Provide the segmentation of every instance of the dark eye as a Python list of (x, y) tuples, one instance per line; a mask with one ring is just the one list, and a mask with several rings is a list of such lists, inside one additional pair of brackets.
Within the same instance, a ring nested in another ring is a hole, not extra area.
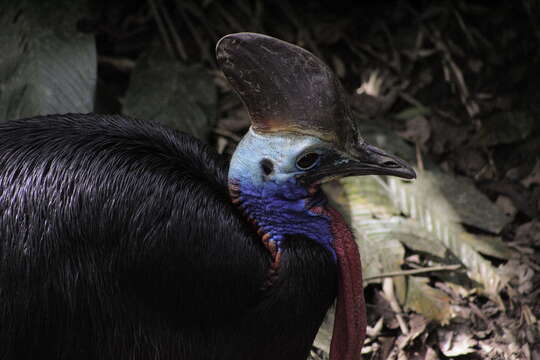
[(264, 175), (268, 176), (269, 175), (273, 172), (274, 167), (272, 162), (268, 159), (263, 159), (260, 163), (261, 168), (264, 174)]
[(312, 168), (318, 164), (320, 157), (319, 153), (311, 152), (313, 153), (309, 153), (301, 155), (298, 159), (296, 163), (297, 168), (301, 170), (308, 170)]

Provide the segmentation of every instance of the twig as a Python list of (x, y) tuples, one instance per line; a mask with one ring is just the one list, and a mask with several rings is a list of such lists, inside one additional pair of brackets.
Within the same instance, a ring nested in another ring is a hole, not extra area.
[(398, 73), (402, 73), (402, 67), (400, 55), (399, 51), (397, 51), (393, 40), (392, 33), (388, 28), (387, 24), (383, 21), (381, 25), (384, 34), (385, 34), (391, 49), (392, 55), (392, 60), (390, 61), (395, 67), (398, 72)]
[(217, 10), (217, 11), (225, 21), (226, 21), (233, 31), (238, 32), (244, 31), (245, 29), (226, 9), (226, 8), (221, 5), (221, 2), (217, 1), (218, 2), (214, 2), (214, 5)]
[(424, 170), (424, 163), (422, 155), (421, 146), (419, 142), (417, 141), (415, 141), (416, 160), (419, 171), (421, 174)]
[(457, 10), (453, 10), (452, 12), (456, 19), (458, 24), (462, 30), (470, 44), (474, 47), (476, 48), (477, 44), (473, 36), (469, 30), (462, 17)]
[(529, 1), (525, 0), (521, 2), (527, 13), (530, 24), (534, 31), (533, 31), (540, 45), (540, 27), (539, 27), (537, 19), (535, 19), (534, 14), (535, 13), (530, 4)]
[(304, 41), (310, 51), (320, 58), (324, 58), (316, 43), (313, 39), (311, 35), (311, 31), (309, 27), (305, 25), (305, 24), (301, 17), (298, 16), (294, 7), (290, 5), (290, 3), (286, 1), (276, 2), (281, 9), (286, 17), (296, 26), (297, 30), (297, 42)]
[(191, 3), (192, 2), (183, 2), (179, 5), (179, 9), (184, 10), (191, 13), (198, 21), (200, 21), (203, 26), (209, 35), (210, 39), (217, 39), (218, 35), (212, 27), (209, 22), (209, 17), (207, 14), (207, 10), (201, 10), (198, 6), (200, 5), (195, 2)]
[(491, 323), (489, 320), (481, 311), (473, 302), (469, 302), (468, 306), (471, 308), (472, 312), (478, 316), (485, 324), (487, 327), (491, 329), (492, 327)]
[(228, 130), (220, 128), (217, 128), (213, 129), (213, 132), (221, 136), (229, 138), (234, 141), (238, 143), (242, 138), (239, 136), (233, 133)]
[(187, 60), (187, 54), (185, 48), (181, 39), (177, 32), (171, 19), (166, 9), (162, 9), (161, 14), (162, 12), (163, 18), (164, 20), (169, 29), (171, 35), (174, 42), (173, 43), (178, 54), (183, 61)]
[(98, 63), (106, 64), (110, 65), (114, 67), (118, 70), (122, 72), (127, 73), (131, 72), (135, 67), (136, 63), (135, 61), (128, 58), (113, 57), (100, 55), (99, 57), (98, 55)]
[(469, 97), (470, 93), (464, 78), (463, 73), (452, 57), (452, 54), (449, 48), (445, 43), (439, 30), (434, 30), (429, 35), (430, 39), (441, 53), (443, 58), (443, 68), (445, 71), (445, 79), (452, 84), (450, 76), (452, 74), (454, 79), (454, 83), (457, 87), (459, 96), (461, 101), (471, 118), (473, 118), (479, 113), (479, 105)]
[(366, 45), (359, 45), (358, 48), (369, 55), (373, 58), (379, 61), (385, 65), (395, 74), (399, 76), (400, 74), (399, 69), (382, 55), (381, 55), (374, 50), (370, 46)]
[[(208, 51), (208, 47), (207, 45), (201, 37), (199, 33), (191, 20), (187, 15), (183, 9), (179, 9), (180, 14), (183, 20), (186, 24), (190, 31), (197, 44), (200, 49), (201, 56), (203, 59), (210, 60), (211, 56)], [(212, 61), (209, 62), (213, 63)]]
[(365, 281), (367, 281), (375, 279), (392, 277), (413, 275), (426, 273), (430, 272), (445, 271), (453, 271), (462, 268), (462, 264), (455, 264), (451, 265), (444, 265), (431, 267), (427, 267), (416, 269), (407, 270), (392, 272), (385, 273), (364, 278)]
[(370, 327), (368, 324), (366, 331), (366, 335), (369, 337), (374, 338), (378, 337), (381, 333), (384, 323), (384, 319), (382, 316), (376, 323), (373, 327)]
[(451, 114), (450, 112), (444, 111), (440, 109), (434, 109), (435, 113), (441, 116), (442, 117), (449, 119), (451, 121), (456, 124), (460, 124), (461, 122), (461, 120)]
[(414, 97), (403, 91), (400, 91), (399, 93), (399, 97), (401, 98), (405, 101), (418, 108), (422, 109), (426, 109), (428, 108), (419, 101), (414, 98)]
[(398, 322), (402, 333), (405, 335), (409, 333), (409, 329), (402, 315), (402, 311), (394, 292), (394, 283), (392, 278), (385, 278), (383, 281), (383, 289), (384, 295), (389, 303), (392, 309), (395, 313), (396, 318)]
[(155, 0), (148, 0), (148, 3), (151, 10), (154, 15), (154, 18), (158, 27), (158, 29), (164, 42), (166, 48), (170, 56), (174, 56), (174, 52), (169, 38), (167, 34), (167, 31), (159, 13), (158, 10)]

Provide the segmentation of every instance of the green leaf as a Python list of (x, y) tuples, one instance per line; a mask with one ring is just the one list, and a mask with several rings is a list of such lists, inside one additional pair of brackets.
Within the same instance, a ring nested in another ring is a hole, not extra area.
[(201, 139), (206, 139), (216, 119), (217, 107), (217, 101), (216, 88), (212, 78), (207, 71), (200, 66), (187, 66), (176, 60), (164, 55), (164, 51), (160, 49), (155, 49), (139, 60), (131, 76), (130, 84), (125, 98), (123, 112), (127, 115), (147, 120), (153, 120), (193, 135)]
[(76, 28), (77, 21), (86, 10), (83, 2), (75, 2), (63, 0), (51, 1), (32, 1), (10, 2), (3, 0), (0, 5), (2, 12), (0, 16), (0, 53), (0, 121), (18, 118), (57, 113), (78, 112), (84, 113), (92, 111), (97, 68), (95, 42), (93, 36), (79, 33)]

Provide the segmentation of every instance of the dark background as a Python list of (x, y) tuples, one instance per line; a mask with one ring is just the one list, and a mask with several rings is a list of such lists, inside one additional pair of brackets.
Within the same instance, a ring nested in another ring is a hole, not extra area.
[[(352, 107), (360, 121), (398, 135), (411, 152), (403, 155), (421, 171), (439, 171), (468, 178), (508, 219), (503, 229), (496, 234), (514, 254), (509, 258), (486, 257), (494, 266), (507, 265), (516, 270), (508, 288), (500, 292), (502, 306), (488, 296), (457, 296), (453, 299), (469, 311), (470, 319), (455, 319), (443, 328), (437, 320), (415, 317), (410, 308), (403, 314), (413, 335), (406, 336), (393, 319), (388, 299), (381, 295), (381, 284), (370, 285), (367, 290), (372, 327), (381, 315), (385, 320), (383, 329), (372, 335), (365, 358), (443, 358), (540, 358), (538, 318), (540, 314), (539, 289), (540, 213), (540, 2), (532, 0), (496, 2), (472, 1), (423, 1), (321, 2), (186, 0), (111, 1), (28, 1), (17, 4), (3, 0), (0, 9), (0, 115), (3, 120), (57, 112), (82, 112), (119, 113), (160, 122), (191, 133), (214, 145), (218, 151), (228, 157), (249, 125), (247, 113), (215, 65), (214, 48), (220, 37), (232, 32), (251, 31), (267, 34), (300, 45), (320, 57), (335, 70), (350, 96)], [(481, 224), (465, 224), (470, 233), (483, 235)], [(450, 335), (466, 350), (451, 352)], [(444, 284), (429, 278), (430, 284), (449, 293)], [(326, 355), (315, 348), (313, 357)], [(415, 256), (409, 248), (406, 255)]]

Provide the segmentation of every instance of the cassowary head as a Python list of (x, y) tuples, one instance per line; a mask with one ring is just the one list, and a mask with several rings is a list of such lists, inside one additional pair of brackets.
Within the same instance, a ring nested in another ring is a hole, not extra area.
[[(239, 33), (226, 36), (217, 44), (217, 60), (225, 75), (246, 106), (252, 122), (251, 128), (239, 144), (231, 161), (229, 173), (229, 187), (232, 199), (258, 227), (263, 242), (273, 255), (275, 263), (279, 262), (283, 242), (287, 235), (302, 235), (322, 244), (339, 264), (340, 272), (360, 272), (360, 269), (347, 269), (348, 254), (338, 251), (333, 215), (325, 211), (325, 198), (320, 188), (320, 184), (340, 177), (371, 174), (392, 175), (410, 179), (415, 177), (415, 171), (402, 160), (367, 143), (361, 136), (351, 113), (346, 96), (338, 80), (327, 66), (311, 53), (299, 47), (265, 35), (250, 33)], [(356, 281), (361, 284), (361, 275)], [(347, 325), (355, 320), (346, 320)]]
[[(278, 217), (287, 217), (289, 210), (294, 211), (295, 201), (316, 197), (320, 184), (340, 177), (371, 174), (392, 175), (410, 179), (415, 177), (415, 171), (402, 160), (366, 142), (360, 134), (351, 113), (346, 96), (337, 78), (325, 64), (311, 53), (299, 47), (266, 35), (251, 33), (238, 33), (225, 36), (219, 42), (216, 50), (218, 63), (226, 76), (247, 107), (252, 123), (251, 127), (238, 146), (231, 161), (229, 176), (229, 185), (234, 199), (243, 203), (251, 217), (260, 222), (262, 217), (272, 217), (272, 210), (279, 212)], [(273, 229), (276, 244), (279, 248), (279, 232), (287, 229)], [(290, 226), (294, 216), (282, 220), (284, 227)], [(256, 203), (264, 204), (265, 214), (261, 212)], [(317, 201), (308, 201), (308, 207)]]

